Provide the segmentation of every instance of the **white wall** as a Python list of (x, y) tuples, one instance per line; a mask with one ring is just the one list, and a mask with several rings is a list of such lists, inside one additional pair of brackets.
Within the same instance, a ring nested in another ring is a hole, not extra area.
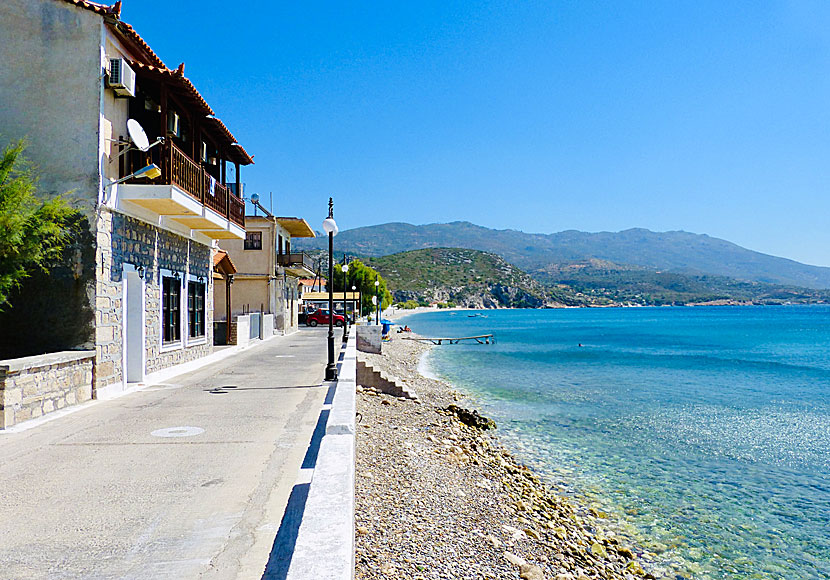
[(76, 190), (70, 197), (74, 206), (85, 210), (90, 217), (95, 207), (99, 187), (98, 158), (101, 76), (101, 44), (103, 25), (102, 16), (67, 3), (50, 0), (2, 0), (0, 6), (0, 146), (5, 146), (9, 141), (27, 137), (29, 144), (26, 154), (41, 170), (41, 188), (46, 194), (60, 194), (72, 189)]

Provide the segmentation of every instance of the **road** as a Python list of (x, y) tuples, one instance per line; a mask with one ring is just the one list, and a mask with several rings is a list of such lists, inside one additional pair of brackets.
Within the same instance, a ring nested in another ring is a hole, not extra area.
[(234, 579), (261, 578), (326, 394), (322, 382), (326, 356), (325, 329), (302, 329), (293, 335), (276, 338), (194, 372), (111, 401), (96, 402), (79, 411), (26, 431), (0, 434), (0, 579)]

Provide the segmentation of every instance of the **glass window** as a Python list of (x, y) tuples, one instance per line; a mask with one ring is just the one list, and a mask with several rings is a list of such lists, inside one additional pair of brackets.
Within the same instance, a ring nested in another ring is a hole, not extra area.
[(179, 280), (175, 278), (164, 276), (162, 282), (162, 309), (163, 343), (170, 343), (177, 342), (181, 339), (180, 328), (180, 298), (181, 288)]
[(246, 236), (244, 244), (244, 250), (262, 250), (262, 232), (253, 231), (251, 232), (246, 232)]
[(205, 284), (192, 281), (188, 283), (188, 319), (189, 337), (193, 338), (205, 336)]

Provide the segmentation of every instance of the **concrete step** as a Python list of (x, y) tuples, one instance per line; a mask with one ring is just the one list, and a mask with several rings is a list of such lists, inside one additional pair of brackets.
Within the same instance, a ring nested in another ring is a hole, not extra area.
[(388, 374), (384, 371), (377, 371), (365, 361), (357, 360), (357, 384), (366, 387), (374, 388), (380, 392), (394, 396), (415, 400), (419, 398), (415, 391), (398, 378)]

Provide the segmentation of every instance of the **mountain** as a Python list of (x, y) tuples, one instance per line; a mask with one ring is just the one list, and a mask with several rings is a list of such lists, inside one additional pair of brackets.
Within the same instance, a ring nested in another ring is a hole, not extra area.
[(830, 290), (811, 289), (750, 281), (743, 281), (721, 276), (705, 275), (692, 275), (675, 272), (658, 271), (638, 266), (622, 265), (600, 260), (592, 259), (584, 261), (561, 264), (552, 264), (543, 272), (537, 272), (536, 277), (552, 285), (565, 286), (582, 299), (594, 303), (604, 300), (617, 304), (663, 305), (667, 304), (730, 303), (780, 304), (785, 303), (830, 303)]
[[(494, 254), (473, 250), (453, 248), (431, 248), (365, 259), (366, 264), (376, 269), (386, 280), (396, 302), (408, 301), (449, 303), (471, 308), (645, 305), (726, 304), (766, 304), (830, 302), (830, 290), (810, 289), (739, 280), (720, 276), (687, 274), (663, 271), (593, 259), (584, 261), (550, 265), (533, 277)], [(545, 284), (540, 283), (539, 278), (545, 278)]]
[(409, 300), (452, 303), (460, 306), (479, 308), (508, 307), (530, 307), (580, 305), (585, 304), (568, 289), (552, 293), (527, 274), (496, 255), (475, 250), (452, 248), (435, 248), (400, 253), (381, 257), (366, 259), (366, 264), (378, 270), (387, 282), (389, 288), (397, 302)]
[[(572, 230), (550, 234), (530, 234), (514, 230), (493, 230), (463, 221), (443, 224), (413, 225), (405, 223), (390, 223), (342, 231), (336, 238), (337, 251), (363, 256), (381, 256), (425, 248), (462, 248), (479, 250), (496, 254), (533, 275), (543, 276), (551, 264), (564, 264), (595, 259), (659, 270), (694, 275), (714, 275), (749, 281), (812, 288), (830, 288), (830, 268), (806, 265), (795, 261), (752, 251), (722, 239), (682, 231), (658, 232), (638, 228), (617, 232), (588, 233)], [(296, 249), (324, 249), (327, 243), (325, 238), (295, 240)]]

